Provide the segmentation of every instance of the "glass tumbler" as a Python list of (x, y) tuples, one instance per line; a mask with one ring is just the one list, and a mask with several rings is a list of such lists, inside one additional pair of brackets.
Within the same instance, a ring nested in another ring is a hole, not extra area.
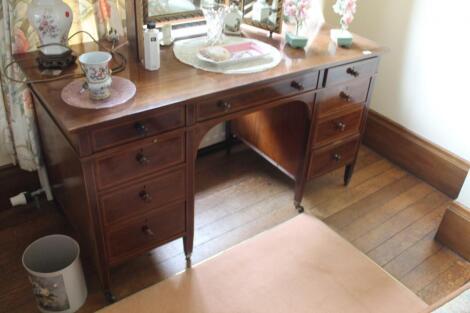
[(207, 27), (207, 45), (216, 45), (220, 43), (223, 39), (223, 25), (225, 16), (227, 12), (227, 8), (224, 4), (218, 3), (214, 1), (207, 0), (202, 2), (202, 10), (206, 21)]

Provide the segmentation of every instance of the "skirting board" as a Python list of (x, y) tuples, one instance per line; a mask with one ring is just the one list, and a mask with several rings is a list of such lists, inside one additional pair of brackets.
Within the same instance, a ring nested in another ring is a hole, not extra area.
[(470, 210), (454, 202), (447, 210), (442, 220), (436, 235), (436, 240), (437, 240), (470, 262)]
[(6, 166), (0, 167), (0, 186), (2, 186), (2, 190), (0, 193), (0, 211), (7, 209), (11, 207), (10, 203), (9, 198), (16, 195), (21, 192), (26, 191), (32, 191), (36, 190), (40, 188), (40, 183), (38, 177), (37, 171), (31, 172), (25, 171), (16, 166), (10, 165)]
[(364, 143), (372, 149), (415, 175), (449, 196), (454, 199), (458, 197), (470, 167), (470, 163), (421, 137), (409, 130), (374, 111), (370, 109), (367, 121), (367, 126), (364, 138)]

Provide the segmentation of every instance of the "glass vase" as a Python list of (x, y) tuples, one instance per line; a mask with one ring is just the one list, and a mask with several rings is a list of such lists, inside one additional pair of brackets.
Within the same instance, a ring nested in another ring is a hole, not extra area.
[(218, 3), (214, 1), (207, 0), (202, 2), (202, 10), (206, 21), (207, 27), (207, 45), (216, 45), (223, 41), (223, 29), (224, 19), (227, 12), (227, 7), (223, 4)]

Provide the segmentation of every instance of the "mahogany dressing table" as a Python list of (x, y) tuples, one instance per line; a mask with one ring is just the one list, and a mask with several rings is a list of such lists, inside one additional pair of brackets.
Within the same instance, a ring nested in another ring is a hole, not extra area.
[[(194, 189), (195, 161), (199, 145), (204, 135), (213, 127), (222, 122), (230, 120), (233, 133), (295, 181), (294, 205), (300, 212), (304, 187), (307, 181), (341, 167), (345, 167), (344, 182), (346, 186), (351, 179), (367, 116), (368, 107), (380, 56), (385, 50), (373, 42), (355, 35), (353, 48), (348, 49), (336, 48), (329, 40), (329, 27), (324, 25), (307, 51), (285, 47), (282, 38), (267, 39), (265, 32), (245, 31), (244, 35), (265, 41), (279, 48), (283, 55), (280, 65), (268, 71), (244, 75), (227, 75), (205, 72), (180, 63), (175, 58), (171, 48), (163, 48), (161, 54), (161, 70), (154, 72), (147, 71), (131, 57), (133, 52), (127, 46), (119, 50), (129, 57), (127, 69), (117, 75), (131, 79), (137, 85), (137, 95), (129, 103), (112, 109), (96, 110), (76, 109), (65, 104), (60, 97), (61, 90), (70, 80), (31, 84), (43, 153), (55, 198), (76, 232), (83, 251), (92, 259), (104, 289), (110, 298), (110, 269), (127, 260), (178, 238), (183, 238), (185, 255), (189, 261), (193, 247), (194, 225)], [(28, 79), (42, 78), (35, 62), (36, 53), (15, 56)], [(72, 46), (76, 54), (96, 49), (94, 43)], [(68, 70), (80, 72), (76, 66)]]

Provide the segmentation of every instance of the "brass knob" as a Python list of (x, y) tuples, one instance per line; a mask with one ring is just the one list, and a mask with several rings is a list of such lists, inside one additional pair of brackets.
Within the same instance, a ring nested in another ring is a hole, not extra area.
[(302, 83), (295, 80), (291, 82), (291, 87), (300, 91), (304, 90), (304, 87)]
[(148, 225), (144, 225), (141, 230), (142, 230), (143, 233), (148, 236), (152, 236), (156, 235), (154, 233)]
[(149, 163), (150, 162), (149, 158), (144, 155), (143, 151), (139, 151), (141, 152), (137, 153), (136, 158), (137, 162), (142, 165), (145, 165)]
[(339, 153), (335, 153), (333, 156), (333, 159), (337, 162), (339, 162), (342, 158), (342, 157)]
[(139, 193), (139, 197), (145, 202), (151, 202), (152, 200), (152, 198), (150, 194), (144, 189), (145, 190), (143, 190)]
[(354, 77), (358, 77), (360, 74), (354, 67), (350, 67), (346, 69), (347, 74), (348, 74)]
[(343, 132), (346, 128), (346, 124), (344, 122), (340, 121), (339, 120), (336, 124), (336, 128), (340, 131)]
[(351, 102), (352, 101), (352, 97), (343, 91), (341, 91), (339, 95), (340, 98), (348, 102)]
[(148, 129), (144, 124), (140, 122), (136, 122), (134, 125), (134, 128), (140, 136), (146, 136), (148, 133)]
[(221, 100), (217, 104), (218, 107), (224, 109), (224, 111), (228, 111), (230, 110), (232, 105), (231, 104), (230, 102)]

